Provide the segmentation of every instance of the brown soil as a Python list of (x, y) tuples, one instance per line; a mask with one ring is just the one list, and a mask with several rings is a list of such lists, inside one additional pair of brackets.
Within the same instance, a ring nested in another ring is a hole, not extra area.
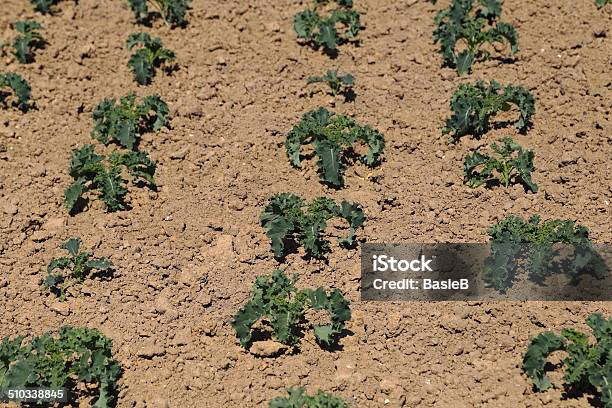
[[(126, 63), (130, 55), (124, 46), (128, 33), (139, 30), (124, 0), (61, 2), (56, 16), (36, 15), (26, 0), (3, 0), (0, 33), (2, 40), (14, 37), (9, 22), (34, 17), (44, 25), (48, 46), (36, 53), (36, 63), (24, 66), (7, 56), (0, 61), (0, 71), (17, 71), (31, 82), (36, 109), (24, 114), (0, 109), (0, 335), (34, 335), (67, 324), (95, 327), (111, 338), (125, 372), (121, 381), (119, 407), (260, 407), (292, 385), (340, 393), (355, 407), (566, 407), (589, 406), (588, 396), (564, 400), (560, 389), (536, 395), (519, 367), (528, 339), (545, 329), (585, 328), (585, 317), (596, 310), (611, 315), (612, 303), (527, 302), (523, 303), (371, 303), (359, 301), (359, 250), (334, 250), (327, 265), (290, 255), (285, 267), (301, 276), (300, 285), (338, 287), (351, 298), (354, 317), (339, 352), (322, 351), (308, 336), (297, 353), (268, 359), (258, 358), (240, 348), (228, 320), (248, 297), (253, 279), (278, 267), (257, 217), (272, 192), (294, 191), (309, 199), (321, 195), (361, 202), (369, 218), (360, 237), (370, 242), (483, 242), (488, 226), (510, 213), (574, 220), (588, 227), (595, 242), (611, 242), (610, 216), (612, 135), (610, 82), (612, 7), (597, 10), (593, 0), (551, 2), (542, 0), (505, 0), (504, 19), (519, 28), (521, 51), (515, 64), (505, 64), (497, 60), (476, 64), (470, 77), (460, 78), (443, 63), (431, 39), (434, 12), (442, 6), (422, 0), (355, 2), (366, 26), (361, 46), (344, 45), (335, 61), (296, 42), (291, 19), (304, 5), (289, 1), (226, 1), (194, 0), (188, 28), (171, 30), (157, 20), (148, 31), (162, 37), (166, 46), (176, 52), (180, 69), (170, 76), (159, 73), (150, 87), (136, 87)], [(62, 206), (63, 189), (71, 182), (67, 170), (71, 149), (91, 142), (91, 110), (104, 97), (119, 97), (132, 90), (141, 95), (159, 93), (173, 108), (172, 129), (145, 135), (141, 146), (158, 161), (159, 193), (131, 189), (132, 211), (105, 214), (96, 202), (85, 212), (69, 218)], [(347, 188), (336, 192), (320, 184), (312, 161), (301, 171), (290, 167), (283, 148), (284, 135), (306, 110), (332, 104), (335, 111), (348, 114), (386, 134), (385, 163), (373, 171), (359, 165), (346, 171)], [(523, 136), (509, 128), (491, 131), (480, 142), (465, 138), (453, 146), (441, 132), (450, 96), (459, 83), (480, 78), (520, 84), (533, 91), (538, 103), (533, 129)], [(526, 194), (521, 187), (471, 190), (462, 183), (462, 155), (507, 134), (536, 152), (538, 194)], [(89, 280), (67, 302), (59, 303), (38, 285), (51, 258), (60, 255), (60, 242), (77, 235), (99, 256), (109, 256), (118, 269), (111, 281)], [(305, 77), (336, 67), (357, 77), (355, 103), (331, 100), (314, 85), (305, 89)]]

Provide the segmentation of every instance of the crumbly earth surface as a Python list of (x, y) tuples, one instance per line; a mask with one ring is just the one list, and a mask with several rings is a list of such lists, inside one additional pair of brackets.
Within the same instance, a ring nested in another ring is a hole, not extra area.
[[(260, 358), (239, 347), (229, 321), (248, 296), (255, 277), (278, 268), (258, 219), (270, 194), (295, 191), (308, 200), (321, 195), (361, 202), (369, 218), (360, 238), (368, 242), (486, 242), (488, 226), (509, 214), (574, 220), (590, 229), (594, 242), (611, 243), (610, 204), (612, 197), (611, 47), (612, 7), (596, 9), (593, 1), (505, 0), (503, 19), (517, 26), (521, 51), (513, 64), (496, 59), (474, 65), (473, 73), (460, 79), (452, 68), (444, 68), (431, 37), (435, 12), (447, 2), (362, 0), (355, 2), (365, 25), (361, 45), (343, 45), (336, 60), (297, 43), (292, 28), (292, 16), (307, 4), (296, 1), (224, 1), (194, 0), (187, 28), (171, 29), (156, 19), (151, 27), (137, 26), (124, 0), (60, 2), (54, 16), (37, 15), (26, 0), (2, 0), (0, 38), (5, 41), (14, 37), (10, 22), (31, 17), (42, 23), (48, 44), (30, 65), (19, 65), (9, 53), (0, 59), (0, 71), (16, 71), (31, 82), (36, 109), (24, 114), (14, 109), (0, 111), (0, 335), (35, 335), (68, 324), (97, 328), (113, 340), (115, 354), (124, 369), (118, 407), (262, 407), (291, 385), (336, 392), (356, 407), (585, 407), (591, 404), (589, 394), (565, 399), (560, 389), (536, 394), (519, 367), (529, 339), (540, 332), (569, 326), (586, 330), (585, 317), (596, 310), (610, 316), (612, 304), (592, 302), (506, 302), (372, 303), (359, 301), (359, 250), (334, 249), (327, 263), (304, 260), (300, 253), (289, 256), (284, 268), (300, 276), (299, 287), (338, 287), (352, 300), (351, 335), (343, 338), (338, 351), (322, 351), (308, 334), (297, 351), (272, 358)], [(69, 217), (62, 205), (63, 192), (71, 180), (67, 172), (71, 150), (91, 142), (92, 110), (103, 97), (120, 97), (131, 90), (142, 96), (158, 92), (172, 107), (171, 129), (144, 135), (140, 146), (158, 161), (158, 192), (130, 187), (131, 210), (107, 214), (95, 200), (86, 211)], [(303, 169), (292, 169), (284, 153), (283, 138), (304, 112), (320, 106), (348, 115), (385, 133), (387, 145), (382, 165), (372, 170), (357, 164), (346, 171), (346, 188), (336, 191), (320, 184), (313, 161), (306, 162)], [(451, 95), (461, 82), (484, 79), (523, 85), (534, 93), (538, 104), (533, 129), (521, 136), (511, 127), (492, 130), (479, 141), (466, 137), (453, 146), (441, 133)], [(462, 156), (507, 134), (535, 152), (537, 194), (525, 193), (521, 187), (470, 190), (462, 181)], [(57, 246), (72, 236), (81, 236), (86, 248), (111, 259), (117, 271), (111, 280), (88, 279), (62, 304), (39, 285), (50, 259), (64, 254)], [(137, 87), (126, 64), (130, 54), (124, 44), (129, 33), (142, 30), (161, 37), (165, 45), (176, 52), (179, 69), (170, 75), (159, 72), (149, 87)], [(326, 96), (318, 85), (305, 86), (306, 78), (334, 68), (356, 76), (356, 101)]]

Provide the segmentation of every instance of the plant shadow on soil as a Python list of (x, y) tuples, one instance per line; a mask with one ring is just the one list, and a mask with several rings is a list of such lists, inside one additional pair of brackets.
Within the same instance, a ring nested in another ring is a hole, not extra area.
[[(84, 397), (86, 399), (92, 398), (96, 400), (99, 395), (99, 387), (91, 387), (87, 386), (83, 389), (79, 388), (77, 382), (73, 379), (69, 377), (68, 383), (63, 386), (67, 393), (67, 398), (66, 402), (59, 403), (43, 402), (44, 403), (24, 402), (20, 403), (22, 408), (37, 408), (60, 407), (70, 407), (79, 406), (79, 401), (83, 401)], [(118, 398), (118, 388), (113, 390), (111, 395), (116, 402)]]
[(562, 397), (565, 400), (572, 400), (579, 399), (587, 395), (587, 399), (592, 407), (599, 408), (604, 408), (605, 404), (602, 402), (600, 397), (596, 388), (591, 385), (587, 383), (583, 383), (570, 386), (566, 386), (563, 388)]
[[(321, 343), (317, 342), (316, 343), (321, 349), (330, 352), (338, 352), (344, 350), (344, 346), (340, 344), (339, 340), (346, 337), (355, 335), (354, 331), (344, 328), (340, 334), (335, 337), (335, 344), (325, 345)], [(247, 348), (249, 350), (253, 343), (261, 341), (274, 340), (271, 334), (271, 331), (268, 331), (263, 328), (252, 328), (251, 338)], [(304, 328), (302, 323), (299, 328), (291, 333), (303, 340), (304, 338)], [(299, 353), (301, 350), (299, 343), (293, 346), (288, 347), (293, 350), (293, 353)], [(263, 326), (266, 328), (271, 327), (270, 321), (264, 319), (261, 321)]]
[[(319, 45), (311, 41), (307, 41), (305, 42), (301, 42), (301, 45), (307, 46), (316, 51), (320, 51), (332, 60), (336, 60), (340, 54), (339, 48), (331, 49)], [(346, 44), (350, 44), (356, 47), (361, 47), (361, 41), (357, 39), (353, 40), (348, 40), (342, 41), (337, 44), (338, 46)]]
[[(499, 180), (495, 179), (491, 179), (493, 180), (487, 180), (482, 186), (487, 189), (491, 190), (496, 188), (497, 187), (504, 187)], [(511, 181), (510, 185), (521, 185), (523, 188), (525, 193), (527, 193), (531, 192), (527, 184), (522, 181), (513, 178), (512, 183)]]
[[(510, 127), (514, 127), (514, 121), (510, 120), (503, 120), (501, 121), (495, 121), (491, 124), (490, 124), (488, 129), (485, 129), (485, 133), (492, 129), (498, 130), (500, 129), (504, 129)], [(531, 119), (529, 122), (523, 130), (518, 130), (519, 133), (523, 135), (527, 134), (529, 130), (533, 127), (533, 123)], [(477, 137), (479, 140), (484, 134)]]
[(33, 111), (31, 110), (37, 111), (39, 110), (35, 103), (31, 101), (28, 102), (27, 106), (23, 107), (24, 108), (20, 108), (18, 102), (14, 100), (9, 100), (13, 94), (11, 92), (7, 91), (0, 90), (0, 109), (5, 110), (11, 108), (15, 108), (24, 113), (28, 111)]
[(89, 279), (94, 279), (102, 281), (111, 281), (115, 276), (116, 268), (112, 267), (106, 270), (97, 270), (89, 275)]
[[(289, 238), (284, 241), (284, 251), (281, 257), (274, 257), (275, 260), (280, 263), (284, 263), (288, 255), (293, 254), (299, 254), (299, 249), (302, 245), (298, 243), (295, 239)], [(306, 253), (301, 256), (302, 259), (308, 261), (314, 260), (325, 263), (327, 265), (329, 264), (329, 260), (326, 256), (316, 257)]]
[(171, 25), (165, 22), (161, 13), (157, 11), (149, 11), (146, 17), (140, 19), (136, 19), (136, 24), (141, 25), (148, 28), (152, 28), (155, 20), (160, 20), (169, 26), (173, 28), (179, 28), (183, 29), (187, 27), (189, 23), (186, 20), (182, 22), (184, 23)]
[(347, 103), (353, 103), (355, 100), (357, 96), (357, 95), (353, 89), (350, 89), (346, 91), (341, 93), (340, 94), (344, 97), (344, 101)]

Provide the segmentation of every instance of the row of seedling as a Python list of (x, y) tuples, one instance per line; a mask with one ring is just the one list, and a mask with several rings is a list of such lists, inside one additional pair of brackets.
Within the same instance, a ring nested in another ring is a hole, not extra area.
[[(9, 397), (8, 389), (45, 388), (50, 392), (33, 398), (36, 404), (55, 404), (58, 400), (77, 401), (82, 397), (93, 398), (91, 407), (108, 408), (116, 406), (118, 393), (118, 381), (122, 371), (118, 363), (112, 356), (111, 341), (95, 329), (64, 326), (56, 333), (48, 332), (26, 341), (24, 337), (4, 338), (0, 344), (0, 397)], [(169, 124), (169, 107), (158, 95), (147, 96), (138, 101), (134, 93), (118, 99), (104, 99), (94, 108), (92, 138), (105, 145), (114, 144), (119, 148), (108, 155), (99, 154), (91, 143), (73, 151), (68, 172), (74, 180), (65, 192), (64, 204), (71, 213), (81, 210), (92, 193), (104, 203), (107, 211), (127, 209), (128, 178), (136, 185), (144, 185), (155, 190), (154, 178), (156, 166), (147, 153), (139, 150), (140, 137), (147, 132), (158, 131)], [(78, 290), (78, 286), (89, 278), (111, 277), (114, 271), (112, 262), (106, 258), (99, 258), (81, 248), (80, 238), (71, 238), (60, 246), (68, 255), (52, 259), (47, 268), (47, 275), (42, 281), (43, 286), (62, 301)], [(157, 67), (174, 62), (175, 54), (164, 48), (160, 40), (145, 33), (135, 33), (128, 36), (127, 47), (134, 52), (128, 62), (136, 81), (143, 86), (149, 83)], [(185, 25), (184, 16), (190, 0), (128, 0), (139, 22), (147, 23), (150, 19), (149, 4), (171, 25)], [(13, 53), (19, 62), (28, 63), (34, 61), (34, 50), (46, 44), (39, 30), (43, 27), (35, 21), (22, 21), (12, 25), (20, 34), (13, 42)], [(12, 90), (16, 98), (15, 104), (23, 111), (28, 111), (31, 91), (30, 85), (16, 73), (0, 73), (0, 102), (6, 105), (10, 95), (6, 90)], [(59, 0), (30, 0), (36, 10), (42, 13), (52, 13)]]

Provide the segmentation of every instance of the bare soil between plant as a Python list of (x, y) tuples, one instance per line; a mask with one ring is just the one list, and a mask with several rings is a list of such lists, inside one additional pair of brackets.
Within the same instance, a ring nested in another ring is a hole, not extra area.
[[(299, 253), (289, 256), (283, 268), (300, 276), (299, 287), (339, 287), (352, 302), (353, 316), (339, 351), (324, 351), (307, 335), (298, 352), (274, 358), (260, 358), (240, 348), (228, 321), (248, 297), (255, 277), (281, 266), (274, 259), (258, 217), (270, 194), (294, 191), (309, 200), (320, 195), (362, 203), (368, 218), (359, 238), (369, 242), (486, 242), (487, 227), (509, 214), (574, 220), (588, 228), (595, 243), (612, 243), (610, 204), (612, 197), (611, 47), (612, 7), (597, 10), (593, 1), (505, 0), (503, 19), (518, 27), (521, 50), (513, 64), (495, 60), (474, 64), (472, 75), (459, 78), (451, 68), (444, 68), (431, 37), (435, 12), (444, 5), (422, 0), (356, 0), (365, 28), (359, 45), (343, 45), (336, 60), (296, 43), (291, 19), (306, 3), (287, 1), (194, 1), (185, 29), (170, 29), (158, 20), (150, 28), (135, 25), (125, 0), (60, 2), (56, 16), (35, 15), (26, 0), (3, 0), (0, 39), (12, 39), (11, 21), (32, 17), (43, 24), (48, 46), (36, 53), (36, 63), (20, 66), (8, 55), (0, 61), (0, 71), (15, 71), (31, 82), (36, 109), (24, 114), (16, 110), (0, 110), (0, 336), (35, 335), (68, 324), (97, 328), (113, 340), (115, 353), (124, 370), (118, 407), (263, 407), (287, 387), (301, 386), (335, 392), (357, 407), (585, 407), (591, 404), (589, 395), (564, 398), (562, 389), (536, 394), (519, 367), (529, 339), (543, 330), (558, 330), (568, 326), (587, 330), (584, 320), (592, 312), (612, 313), (611, 302), (462, 302), (416, 303), (360, 302), (359, 297), (359, 251), (334, 248), (328, 263), (304, 260)], [(158, 163), (159, 192), (130, 189), (131, 211), (108, 213), (95, 201), (85, 212), (69, 217), (62, 204), (71, 149), (91, 143), (92, 110), (102, 98), (124, 96), (130, 90), (141, 96), (158, 93), (172, 108), (171, 129), (144, 135), (141, 145)], [(346, 189), (332, 190), (319, 183), (314, 161), (307, 162), (302, 170), (291, 168), (284, 151), (283, 138), (304, 112), (320, 106), (348, 115), (385, 133), (387, 145), (382, 165), (372, 170), (359, 165), (346, 170)], [(523, 85), (534, 93), (537, 108), (533, 128), (524, 136), (509, 128), (492, 130), (479, 141), (466, 137), (452, 145), (441, 132), (451, 96), (458, 85), (477, 78)], [(462, 156), (507, 134), (535, 153), (537, 194), (525, 193), (521, 187), (470, 190), (462, 181)], [(87, 280), (62, 304), (39, 285), (49, 261), (62, 253), (58, 245), (76, 235), (98, 256), (108, 256), (117, 268), (111, 280)], [(149, 87), (137, 87), (126, 64), (130, 54), (124, 44), (129, 33), (143, 30), (161, 37), (165, 46), (176, 52), (179, 69), (170, 76), (159, 72)], [(305, 86), (306, 78), (335, 68), (356, 76), (356, 101), (347, 103), (323, 94), (317, 85)]]

